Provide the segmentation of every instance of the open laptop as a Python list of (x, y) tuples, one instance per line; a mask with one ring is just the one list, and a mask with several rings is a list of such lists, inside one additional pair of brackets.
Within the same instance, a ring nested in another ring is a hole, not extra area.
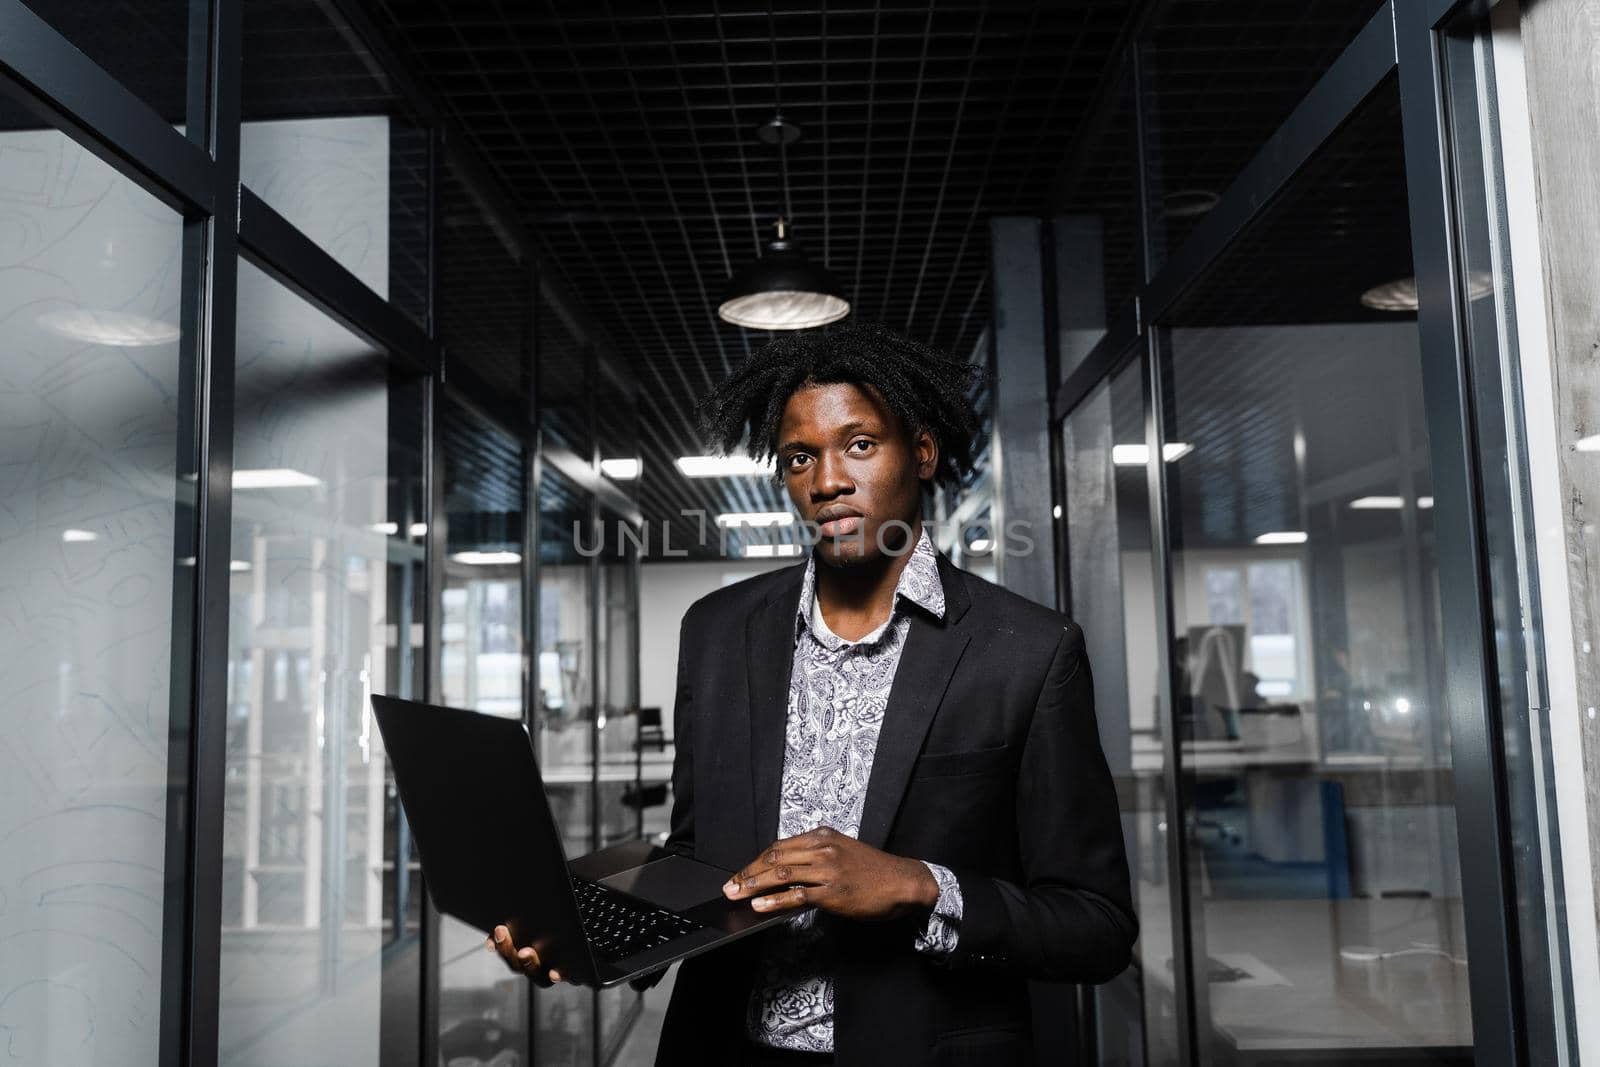
[(782, 922), (783, 915), (759, 915), (747, 901), (727, 901), (720, 888), (733, 873), (635, 840), (568, 862), (525, 726), (520, 721), (373, 694), (372, 703), (432, 897), (439, 909), (489, 934), (497, 924), (507, 925), (517, 946), (533, 945), (544, 965), (581, 984), (607, 988)]

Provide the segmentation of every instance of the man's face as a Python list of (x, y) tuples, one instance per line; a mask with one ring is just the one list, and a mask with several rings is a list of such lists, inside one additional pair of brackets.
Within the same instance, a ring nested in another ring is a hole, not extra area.
[(789, 398), (779, 424), (777, 457), (779, 473), (802, 521), (818, 526), (818, 552), (823, 562), (836, 566), (856, 565), (911, 548), (903, 526), (884, 526), (894, 520), (914, 528), (921, 511), (921, 480), (933, 477), (938, 455), (933, 437), (925, 432), (913, 436), (902, 421), (872, 391), (848, 382), (806, 385)]

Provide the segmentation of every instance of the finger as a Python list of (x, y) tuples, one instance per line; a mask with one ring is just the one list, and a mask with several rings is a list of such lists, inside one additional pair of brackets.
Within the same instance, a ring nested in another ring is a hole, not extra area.
[[(495, 945), (499, 954), (506, 964), (514, 970), (521, 972), (523, 968), (519, 952), (510, 935), (509, 929), (503, 925), (495, 927)], [(522, 950), (532, 954), (536, 963), (538, 959), (537, 953), (531, 948)]]
[(725, 895), (735, 900), (768, 893), (775, 889), (795, 884), (821, 885), (827, 883), (833, 874), (833, 868), (821, 852), (791, 850), (780, 855), (781, 862), (755, 870), (730, 882), (731, 888), (725, 888)]
[[(809, 848), (794, 846), (792, 842), (766, 849), (760, 856), (730, 878), (724, 886), (724, 893), (731, 899), (738, 899), (741, 895), (738, 891), (742, 885), (774, 870), (815, 865), (824, 861), (829, 857), (824, 847)], [(783, 879), (776, 884), (785, 884)]]
[(756, 897), (752, 902), (752, 907), (757, 911), (764, 914), (775, 914), (800, 909), (816, 902), (817, 890), (813, 887), (799, 886)]
[(552, 969), (547, 973), (552, 983), (559, 982), (563, 980), (559, 972), (553, 969)]
[(544, 988), (555, 982), (562, 981), (557, 971), (546, 971), (539, 961), (539, 953), (531, 949), (517, 949), (517, 968)]

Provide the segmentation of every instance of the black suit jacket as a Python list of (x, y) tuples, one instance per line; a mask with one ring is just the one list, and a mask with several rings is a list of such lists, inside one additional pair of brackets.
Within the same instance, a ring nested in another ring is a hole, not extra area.
[[(948, 963), (940, 964), (913, 949), (925, 916), (872, 924), (819, 916), (833, 926), (839, 957), (835, 980), (835, 1055), (840, 1065), (1025, 1062), (1030, 1056), (1029, 979), (1092, 983), (1109, 980), (1126, 967), (1137, 931), (1115, 792), (1098, 739), (1082, 632), (1070, 619), (960, 569), (940, 553), (937, 561), (947, 604), (942, 621), (910, 606), (910, 627), (888, 702), (867, 789), (859, 839), (896, 855), (943, 864), (957, 874), (964, 902), (957, 951)], [(682, 621), (675, 711), (676, 753), (670, 847), (725, 868), (740, 869), (776, 838), (795, 621), (805, 563), (721, 588), (693, 604)], [(737, 1059), (760, 934), (682, 964), (663, 1029), (657, 1063), (728, 1063)]]

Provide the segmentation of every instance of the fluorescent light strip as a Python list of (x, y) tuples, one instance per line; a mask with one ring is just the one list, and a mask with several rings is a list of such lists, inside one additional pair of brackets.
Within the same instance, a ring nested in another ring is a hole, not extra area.
[(746, 527), (792, 526), (796, 519), (792, 512), (760, 512), (746, 513), (720, 513), (716, 520), (718, 526), (723, 527), (737, 526)]
[[(1404, 498), (1399, 496), (1366, 496), (1352, 500), (1349, 506), (1352, 510), (1401, 510), (1404, 505)], [(1415, 505), (1420, 509), (1428, 509), (1433, 507), (1433, 498), (1429, 496), (1419, 496)]]
[(417, 522), (411, 524), (408, 529), (409, 536), (417, 537), (426, 536), (428, 529), (428, 525), (424, 522)]
[(235, 489), (256, 489), (308, 487), (322, 484), (321, 480), (311, 475), (292, 469), (277, 468), (275, 469), (242, 469), (234, 471), (232, 484)]
[(642, 461), (637, 458), (618, 458), (616, 459), (601, 459), (600, 464), (601, 473), (605, 476), (617, 480), (631, 480), (639, 477), (642, 469)]
[[(1113, 463), (1117, 466), (1143, 466), (1148, 463), (1149, 451), (1144, 443), (1113, 444), (1112, 453)], [(1182, 442), (1168, 442), (1163, 447), (1163, 457), (1168, 462), (1174, 462), (1194, 450), (1193, 444)]]
[(1574, 446), (1577, 451), (1584, 452), (1600, 452), (1600, 434), (1594, 434), (1582, 438), (1577, 441)]
[(91, 531), (76, 529), (67, 529), (62, 531), (61, 538), (63, 542), (72, 543), (91, 542), (97, 540), (99, 535)]
[(470, 565), (506, 565), (520, 563), (522, 558), (520, 553), (508, 551), (463, 551), (451, 554), (451, 559), (457, 562)]
[(801, 554), (801, 546), (796, 544), (757, 544), (745, 546), (743, 552), (744, 558), (768, 558), (797, 556)]
[(715, 456), (704, 455), (678, 457), (674, 464), (685, 477), (720, 477), (770, 474), (775, 469), (772, 465), (759, 462), (747, 456)]
[(398, 524), (393, 522), (382, 522), (371, 525), (370, 529), (374, 532), (389, 536), (395, 536), (398, 532)]
[(1277, 545), (1300, 544), (1305, 543), (1308, 539), (1307, 533), (1303, 531), (1276, 531), (1262, 534), (1255, 538), (1255, 543), (1259, 545)]

